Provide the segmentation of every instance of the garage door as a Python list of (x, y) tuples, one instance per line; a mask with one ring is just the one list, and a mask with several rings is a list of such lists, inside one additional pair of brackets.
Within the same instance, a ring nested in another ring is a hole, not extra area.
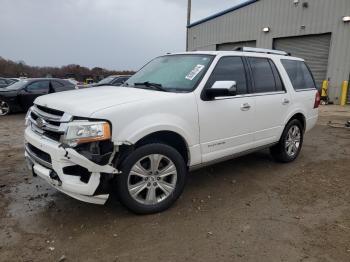
[(218, 44), (217, 46), (217, 50), (220, 51), (233, 51), (235, 48), (240, 47), (256, 47), (256, 41), (243, 41), (241, 42), (228, 43)]
[(329, 52), (331, 41), (331, 34), (323, 34), (321, 35), (314, 35), (295, 37), (274, 39), (274, 48), (279, 50), (283, 50), (289, 52), (293, 56), (304, 58), (311, 69), (313, 74), (318, 88), (321, 89), (322, 83), (327, 77), (327, 72)]

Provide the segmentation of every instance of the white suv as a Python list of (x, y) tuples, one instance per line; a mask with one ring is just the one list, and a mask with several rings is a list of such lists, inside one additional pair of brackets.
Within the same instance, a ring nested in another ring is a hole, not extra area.
[(244, 48), (240, 51), (210, 52), (192, 52), (166, 55), (154, 59), (133, 76), (121, 87), (103, 87), (71, 91), (39, 97), (27, 114), (25, 136), (25, 155), (33, 174), (42, 177), (58, 190), (80, 200), (103, 205), (111, 192), (116, 192), (123, 205), (137, 213), (152, 213), (164, 210), (173, 204), (183, 191), (188, 171), (263, 148), (269, 148), (273, 157), (280, 162), (289, 162), (296, 159), (302, 147), (304, 133), (315, 126), (318, 116), (319, 97), (312, 74), (302, 59), (292, 57), (283, 52), (273, 50)]

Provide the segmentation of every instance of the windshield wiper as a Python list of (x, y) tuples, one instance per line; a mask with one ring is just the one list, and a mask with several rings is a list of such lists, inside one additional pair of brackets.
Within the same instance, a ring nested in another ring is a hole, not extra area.
[(134, 86), (144, 86), (153, 88), (159, 91), (168, 92), (168, 90), (162, 87), (162, 85), (157, 83), (153, 83), (148, 81), (140, 83), (134, 83)]

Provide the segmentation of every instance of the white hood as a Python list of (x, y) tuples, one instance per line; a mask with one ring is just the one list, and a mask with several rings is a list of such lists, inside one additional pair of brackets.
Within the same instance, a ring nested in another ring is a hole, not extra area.
[(66, 112), (74, 116), (89, 117), (95, 112), (101, 110), (111, 107), (123, 104), (130, 103), (142, 100), (152, 100), (157, 98), (166, 97), (176, 93), (167, 93), (158, 91), (133, 88), (109, 86), (97, 87), (64, 92), (56, 93), (38, 97), (35, 101), (35, 104), (54, 109)]

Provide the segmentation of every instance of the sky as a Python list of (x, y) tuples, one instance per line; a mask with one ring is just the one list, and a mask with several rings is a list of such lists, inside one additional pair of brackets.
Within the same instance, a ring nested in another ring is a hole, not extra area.
[[(27, 64), (38, 66), (60, 66), (70, 64), (78, 64), (89, 67), (100, 67), (117, 70), (136, 70), (152, 58), (166, 53), (179, 52), (185, 51), (186, 33), (187, 0), (131, 0), (127, 1), (119, 0), (0, 0), (0, 57), (17, 61), (23, 61)], [(193, 22), (238, 4), (245, 0), (192, 0), (192, 22)]]

